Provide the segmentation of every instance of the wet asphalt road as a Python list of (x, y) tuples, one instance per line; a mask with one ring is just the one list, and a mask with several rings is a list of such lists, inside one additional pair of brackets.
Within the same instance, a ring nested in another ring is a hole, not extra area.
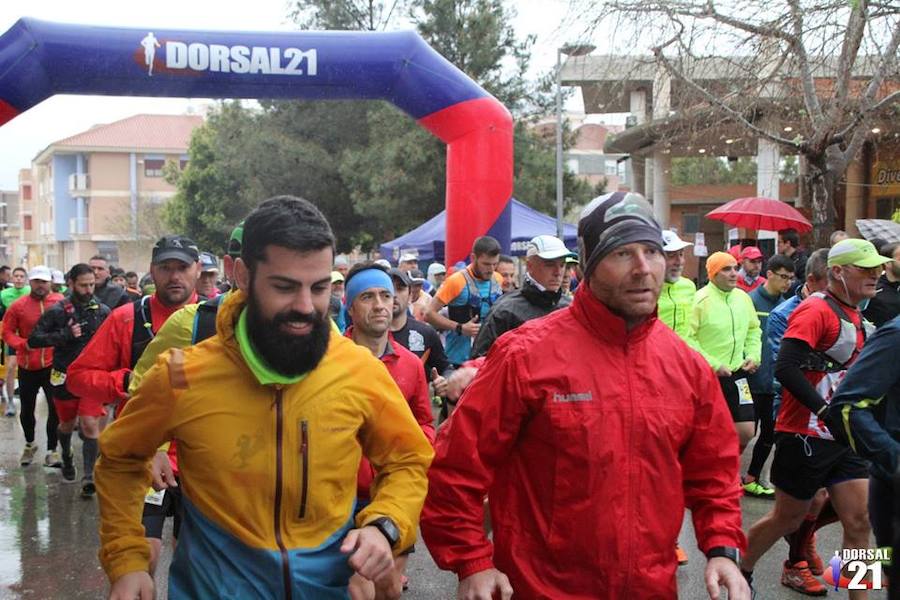
[[(38, 463), (43, 460), (45, 438), (43, 428), (46, 408), (39, 399), (38, 439), (41, 449), (34, 464), (24, 470), (18, 463), (24, 440), (18, 420), (0, 416), (0, 599), (73, 600), (105, 598), (107, 583), (97, 560), (98, 538), (97, 531), (98, 513), (95, 500), (84, 500), (79, 497), (80, 485), (64, 484), (58, 469), (46, 469)], [(403, 596), (407, 600), (439, 600), (455, 598), (455, 577), (436, 568), (421, 541), (408, 569), (412, 588)], [(760, 600), (798, 600), (806, 597), (780, 586), (781, 563), (786, 557), (787, 545), (780, 541), (757, 565), (755, 579)], [(690, 563), (678, 572), (679, 597), (690, 600), (708, 599), (703, 582), (704, 561), (697, 550), (688, 517), (681, 535), (681, 544), (689, 553)], [(831, 525), (818, 533), (819, 553), (827, 559), (840, 545), (840, 527)], [(745, 497), (743, 504), (745, 528), (765, 513), (772, 504), (768, 501)], [(171, 553), (167, 549), (157, 576), (159, 598), (165, 598), (165, 573)], [(76, 464), (80, 470), (80, 443), (75, 435)], [(847, 592), (828, 592), (830, 598), (847, 598)], [(874, 599), (886, 598), (884, 591), (869, 595)], [(745, 460), (749, 459), (750, 449), (745, 452)]]

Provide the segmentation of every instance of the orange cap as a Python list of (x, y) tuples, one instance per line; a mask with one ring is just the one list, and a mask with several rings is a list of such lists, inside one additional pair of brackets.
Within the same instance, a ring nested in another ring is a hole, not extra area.
[(730, 253), (718, 251), (709, 256), (706, 262), (706, 266), (709, 280), (710, 278), (711, 281), (720, 270), (727, 266), (737, 266), (737, 261)]

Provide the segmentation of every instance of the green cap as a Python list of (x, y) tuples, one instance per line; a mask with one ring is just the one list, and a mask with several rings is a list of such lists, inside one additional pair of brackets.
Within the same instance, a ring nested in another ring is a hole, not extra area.
[(233, 258), (237, 258), (241, 256), (242, 246), (242, 240), (244, 221), (241, 221), (234, 229), (231, 234), (227, 249), (227, 254)]
[(882, 256), (878, 253), (874, 245), (870, 242), (862, 239), (849, 238), (841, 241), (836, 244), (829, 250), (827, 263), (829, 267), (837, 265), (841, 266), (850, 265), (866, 268), (871, 268), (879, 266), (892, 261), (893, 259)]

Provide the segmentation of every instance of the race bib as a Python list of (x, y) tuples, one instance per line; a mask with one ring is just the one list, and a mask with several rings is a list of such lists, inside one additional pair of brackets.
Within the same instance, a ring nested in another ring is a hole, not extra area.
[(147, 493), (145, 497), (145, 504), (150, 504), (158, 506), (162, 506), (165, 493), (165, 490), (161, 490), (157, 491), (149, 488)]
[(51, 385), (56, 386), (61, 386), (65, 384), (66, 378), (66, 373), (57, 371), (56, 369), (52, 369), (50, 376), (50, 381)]
[(734, 384), (737, 386), (739, 397), (739, 405), (745, 405), (752, 404), (753, 401), (748, 381), (746, 378), (736, 379)]

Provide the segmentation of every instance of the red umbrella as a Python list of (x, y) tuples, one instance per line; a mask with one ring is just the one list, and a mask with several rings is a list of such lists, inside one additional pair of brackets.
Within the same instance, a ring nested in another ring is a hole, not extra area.
[(796, 230), (801, 234), (812, 230), (812, 225), (800, 212), (784, 202), (773, 199), (761, 197), (749, 197), (736, 199), (721, 206), (708, 213), (705, 217), (724, 222), (733, 226), (756, 230), (776, 231), (791, 228)]

